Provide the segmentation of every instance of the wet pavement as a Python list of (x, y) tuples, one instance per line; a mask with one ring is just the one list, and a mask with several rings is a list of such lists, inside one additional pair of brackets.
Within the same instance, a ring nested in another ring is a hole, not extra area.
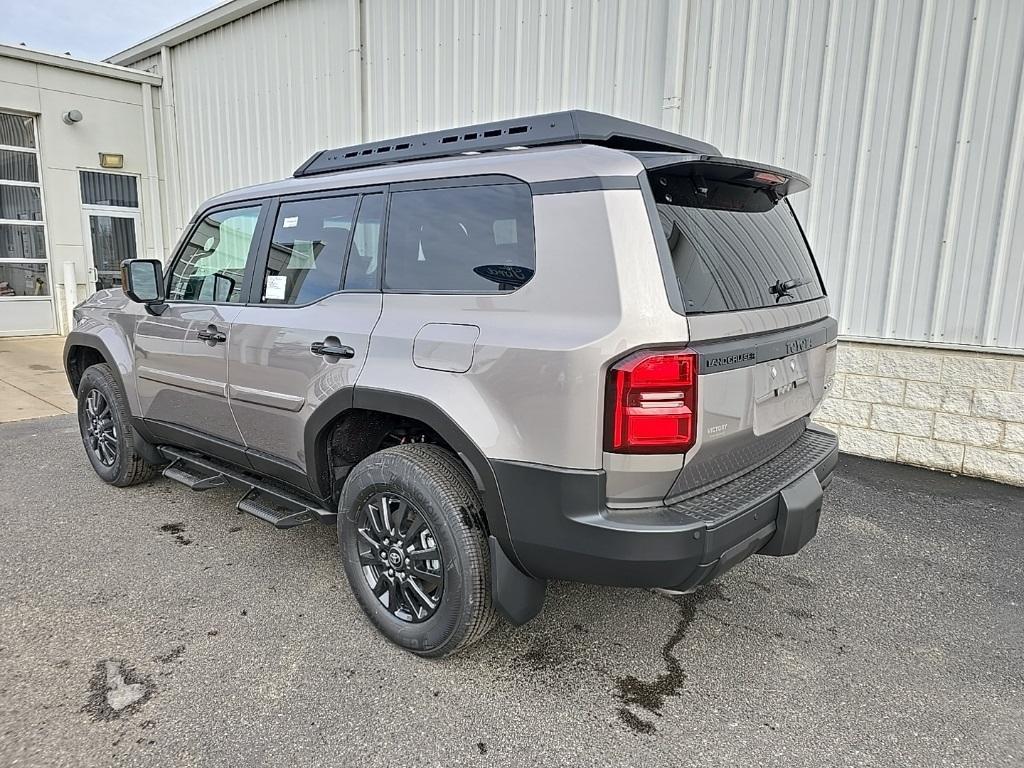
[(795, 558), (753, 558), (696, 595), (675, 598), (644, 591), (559, 583), (550, 586), (544, 613), (524, 628), (501, 627), (462, 655), (441, 661), (422, 661), (391, 646), (368, 625), (343, 579), (332, 529), (318, 526), (280, 532), (233, 509), (238, 494), (222, 489), (197, 494), (162, 478), (126, 491), (108, 487), (92, 475), (71, 416), (0, 423), (0, 766), (379, 765), (1024, 766), (1024, 490), (844, 456), (827, 498), (820, 535)]

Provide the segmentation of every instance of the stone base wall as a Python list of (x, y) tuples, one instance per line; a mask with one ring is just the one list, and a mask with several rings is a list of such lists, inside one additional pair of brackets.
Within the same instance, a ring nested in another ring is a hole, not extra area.
[(914, 465), (1024, 486), (1024, 353), (1018, 356), (949, 351), (840, 341), (834, 385), (813, 418), (838, 433), (842, 452)]

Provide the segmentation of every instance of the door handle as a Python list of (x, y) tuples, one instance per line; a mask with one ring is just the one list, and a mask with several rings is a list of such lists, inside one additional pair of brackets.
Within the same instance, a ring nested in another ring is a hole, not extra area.
[(310, 350), (313, 354), (331, 357), (336, 357), (346, 359), (352, 359), (355, 355), (355, 350), (351, 347), (339, 344), (323, 342), (315, 342), (311, 345)]
[(211, 325), (208, 329), (199, 331), (197, 335), (200, 340), (203, 340), (214, 344), (227, 341), (227, 334), (217, 331), (216, 327)]

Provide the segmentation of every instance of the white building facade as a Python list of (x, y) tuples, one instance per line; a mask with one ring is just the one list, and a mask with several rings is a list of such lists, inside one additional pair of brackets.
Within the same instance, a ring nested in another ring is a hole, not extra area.
[(157, 98), (161, 78), (148, 73), (0, 44), (0, 335), (50, 334), (67, 332), (69, 309), (98, 288), (115, 282), (122, 258), (163, 254), (165, 247), (157, 152), (160, 119)]
[(234, 0), (112, 57), (109, 62), (152, 76), (158, 155), (153, 187), (162, 198), (160, 238), (172, 243), (200, 201), (226, 189), (285, 176), (316, 150), (396, 135), (574, 107), (611, 113), (707, 140), (728, 154), (791, 168), (810, 176), (813, 188), (793, 199), (817, 255), (840, 322), (841, 347), (837, 388), (816, 417), (838, 430), (844, 450), (1024, 484), (1024, 2), (1016, 0), (295, 0)]

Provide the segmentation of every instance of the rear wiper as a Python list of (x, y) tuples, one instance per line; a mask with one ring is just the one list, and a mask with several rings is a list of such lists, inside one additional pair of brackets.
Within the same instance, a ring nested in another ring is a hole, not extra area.
[(808, 284), (811, 280), (807, 279), (791, 279), (785, 281), (779, 280), (773, 285), (768, 288), (770, 293), (776, 295), (776, 304), (784, 297), (792, 297), (790, 291), (798, 287)]

